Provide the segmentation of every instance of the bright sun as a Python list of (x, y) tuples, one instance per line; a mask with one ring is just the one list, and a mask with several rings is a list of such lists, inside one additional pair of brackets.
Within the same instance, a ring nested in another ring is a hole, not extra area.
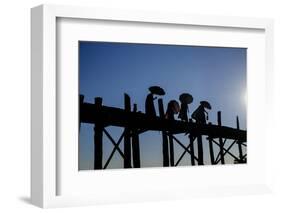
[(247, 92), (245, 92), (243, 96), (243, 101), (247, 107)]

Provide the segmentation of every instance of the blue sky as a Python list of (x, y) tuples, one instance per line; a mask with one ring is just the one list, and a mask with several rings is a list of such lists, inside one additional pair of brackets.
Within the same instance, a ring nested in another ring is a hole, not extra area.
[[(193, 95), (194, 101), (188, 106), (192, 113), (199, 105), (200, 101), (206, 100), (211, 103), (212, 109), (209, 113), (209, 122), (217, 123), (217, 111), (222, 111), (222, 122), (224, 126), (236, 127), (236, 116), (239, 116), (241, 129), (246, 129), (246, 103), (245, 99), (246, 89), (246, 58), (247, 50), (243, 48), (229, 48), (149, 44), (138, 44), (103, 42), (93, 42), (79, 41), (79, 93), (85, 95), (85, 102), (93, 102), (95, 97), (103, 97), (103, 105), (124, 108), (124, 93), (129, 94), (132, 102), (137, 104), (138, 110), (145, 111), (144, 105), (149, 86), (158, 85), (165, 89), (166, 93), (163, 97), (164, 107), (172, 99), (178, 100), (178, 96), (182, 93), (187, 92)], [(141, 167), (149, 167), (162, 166), (161, 132), (151, 131), (140, 135)], [(93, 169), (93, 125), (81, 124), (79, 144), (80, 148), (79, 159), (79, 169)], [(116, 154), (108, 168), (122, 168), (123, 164), (122, 158)], [(106, 160), (113, 147), (109, 141), (104, 136), (104, 161)], [(122, 132), (122, 128), (108, 127), (110, 133), (117, 140)], [(204, 158), (205, 164), (209, 164), (209, 155), (208, 144), (204, 142)], [(187, 154), (180, 165), (190, 165), (190, 158)], [(175, 150), (176, 160), (183, 150), (176, 145)], [(188, 139), (182, 135), (177, 135), (179, 139), (186, 144)], [(226, 163), (233, 163), (232, 158), (226, 157)], [(235, 146), (233, 153), (238, 152)], [(119, 148), (123, 149), (123, 142)]]

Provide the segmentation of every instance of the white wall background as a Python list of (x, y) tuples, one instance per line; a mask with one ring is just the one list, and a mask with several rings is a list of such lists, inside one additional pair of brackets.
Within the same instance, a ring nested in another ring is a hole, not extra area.
[[(0, 113), (1, 125), (0, 172), (0, 212), (36, 212), (41, 210), (29, 204), (30, 172), (30, 104), (30, 8), (43, 3), (68, 4), (72, 5), (110, 7), (115, 8), (149, 10), (173, 12), (182, 12), (194, 14), (207, 14), (274, 18), (275, 24), (275, 86), (276, 131), (279, 129), (278, 121), (281, 116), (277, 109), (281, 109), (280, 98), (281, 85), (277, 85), (281, 78), (281, 62), (277, 59), (281, 58), (281, 7), (278, 0), (198, 0), (194, 1), (184, 0), (140, 0), (136, 1), (122, 0), (82, 0), (78, 2), (73, 0), (41, 1), (35, 0), (10, 0), (1, 2), (0, 13), (1, 30), (0, 35), (0, 61), (1, 67), (0, 88), (1, 98)], [(254, 212), (280, 212), (281, 208), (280, 202), (281, 198), (281, 159), (278, 155), (281, 151), (280, 143), (278, 139), (278, 131), (275, 132), (276, 144), (273, 151), (275, 162), (272, 167), (275, 171), (275, 193), (268, 195), (215, 198), (205, 198), (180, 201), (115, 205), (46, 210), (54, 212), (66, 211), (73, 212), (81, 211), (86, 212), (145, 212), (159, 211), (168, 212), (182, 211), (189, 212)]]

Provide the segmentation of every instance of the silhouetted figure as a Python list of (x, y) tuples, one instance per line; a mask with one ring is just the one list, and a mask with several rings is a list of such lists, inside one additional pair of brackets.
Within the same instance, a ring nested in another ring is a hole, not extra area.
[(206, 120), (208, 120), (208, 113), (205, 109), (205, 108), (207, 109), (211, 109), (211, 105), (206, 101), (201, 101), (199, 106), (192, 114), (192, 118), (196, 120), (196, 122), (202, 124), (206, 124)]
[(149, 88), (150, 94), (147, 95), (145, 105), (145, 110), (146, 114), (150, 116), (151, 117), (156, 117), (156, 112), (154, 104), (154, 100), (158, 98), (153, 96), (156, 95), (165, 95), (165, 92), (161, 87), (157, 86), (152, 86)]
[(146, 114), (150, 116), (150, 117), (154, 117), (156, 116), (156, 112), (154, 104), (154, 100), (158, 98), (154, 97), (152, 93), (151, 93), (147, 95), (145, 105), (145, 110)]
[(188, 121), (188, 113), (189, 111), (188, 104), (192, 103), (193, 99), (193, 98), (190, 94), (186, 93), (184, 93), (179, 96), (179, 101), (180, 99), (181, 105), (180, 110), (178, 118), (179, 118), (183, 121)]
[(168, 104), (167, 110), (165, 116), (166, 119), (175, 120), (174, 115), (179, 113), (180, 109), (179, 103), (175, 100), (171, 100)]

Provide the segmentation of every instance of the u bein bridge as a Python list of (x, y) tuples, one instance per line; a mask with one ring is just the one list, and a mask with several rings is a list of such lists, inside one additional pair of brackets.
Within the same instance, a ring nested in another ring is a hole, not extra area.
[[(124, 161), (124, 168), (141, 168), (140, 149), (139, 135), (147, 131), (161, 131), (162, 135), (162, 143), (163, 167), (178, 166), (181, 161), (187, 153), (190, 157), (191, 165), (204, 165), (204, 156), (203, 143), (208, 143), (209, 149), (210, 163), (214, 165), (217, 164), (225, 164), (225, 156), (228, 155), (232, 157), (235, 163), (246, 163), (247, 159), (247, 154), (243, 152), (242, 146), (247, 146), (246, 130), (239, 130), (239, 120), (236, 116), (236, 128), (222, 126), (221, 117), (221, 112), (217, 112), (217, 124), (207, 123), (209, 124), (199, 124), (190, 119), (186, 121), (165, 119), (163, 100), (159, 97), (158, 102), (159, 116), (151, 117), (144, 113), (137, 111), (137, 106), (135, 103), (132, 108), (130, 97), (124, 93), (124, 109), (106, 106), (102, 106), (102, 98), (96, 97), (94, 103), (88, 103), (84, 102), (84, 96), (80, 94), (80, 123), (94, 124), (94, 169), (106, 169), (115, 153), (119, 153)], [(103, 163), (103, 136), (107, 137), (114, 147), (107, 160)], [(105, 128), (109, 126), (113, 126), (125, 128), (117, 141), (116, 141)], [(176, 142), (183, 150), (179, 158), (175, 160), (174, 151), (174, 145)], [(177, 138), (177, 134), (185, 134), (188, 141), (187, 146)], [(238, 149), (238, 154), (231, 153), (231, 150), (236, 145)], [(123, 140), (124, 147), (123, 152), (119, 146)], [(230, 144), (226, 148), (227, 140), (232, 140)], [(214, 146), (217, 146), (219, 151), (215, 152)], [(195, 153), (194, 146), (197, 145), (197, 153)], [(206, 140), (202, 141), (202, 136), (206, 136)]]

